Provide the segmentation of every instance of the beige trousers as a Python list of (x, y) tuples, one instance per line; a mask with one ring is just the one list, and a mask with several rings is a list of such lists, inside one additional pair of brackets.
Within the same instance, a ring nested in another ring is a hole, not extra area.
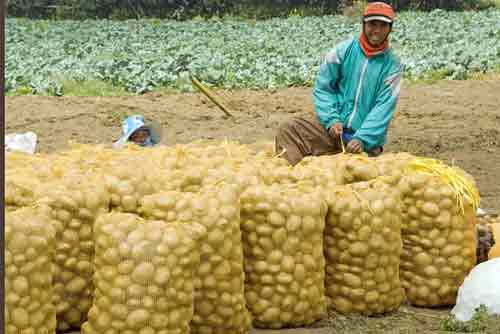
[[(275, 139), (276, 151), (278, 154), (285, 149), (283, 156), (293, 165), (297, 164), (306, 156), (316, 156), (342, 153), (342, 148), (341, 143), (339, 138), (334, 138), (330, 136), (326, 128), (321, 124), (316, 115), (304, 118), (300, 117), (294, 118), (290, 121), (282, 125), (279, 129)], [(376, 156), (382, 153), (383, 149), (379, 147), (367, 152), (369, 156)]]

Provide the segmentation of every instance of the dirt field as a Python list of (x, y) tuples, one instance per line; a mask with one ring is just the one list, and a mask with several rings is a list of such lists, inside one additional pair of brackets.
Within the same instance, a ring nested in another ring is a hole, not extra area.
[[(97, 97), (7, 97), (6, 102), (6, 133), (34, 130), (39, 136), (39, 149), (44, 152), (55, 151), (64, 147), (69, 139), (87, 143), (101, 143), (116, 140), (120, 133), (120, 119), (127, 114), (140, 113), (149, 119), (158, 119), (165, 128), (165, 144), (185, 143), (199, 138), (235, 139), (248, 143), (258, 140), (271, 140), (279, 124), (294, 116), (307, 114), (312, 111), (310, 89), (293, 88), (275, 91), (251, 91), (223, 92), (232, 103), (235, 119), (225, 118), (220, 110), (200, 94), (166, 94), (154, 93), (138, 97), (101, 98)], [(409, 86), (403, 89), (397, 116), (392, 124), (386, 151), (406, 151), (425, 156), (439, 158), (462, 167), (476, 177), (482, 197), (482, 207), (488, 211), (500, 212), (500, 79), (487, 81), (445, 81), (430, 85)], [(448, 313), (449, 309), (429, 310), (404, 307), (400, 312), (380, 318), (346, 317), (333, 315), (310, 329), (294, 329), (279, 332), (294, 334), (357, 333), (434, 333), (439, 329), (440, 319)], [(254, 333), (266, 334), (275, 332), (258, 330)], [(491, 332), (500, 331), (496, 325)]]
[[(156, 119), (164, 126), (164, 144), (184, 143), (200, 138), (233, 139), (248, 143), (260, 140), (271, 140), (280, 123), (292, 117), (312, 112), (311, 90), (307, 88), (292, 88), (275, 91), (252, 91), (220, 92), (231, 102), (235, 118), (230, 120), (206, 98), (199, 94), (169, 94), (153, 93), (137, 97), (53, 97), (23, 96), (6, 98), (6, 133), (32, 130), (39, 135), (39, 150), (45, 153), (65, 147), (69, 139), (86, 143), (110, 143), (120, 136), (120, 119), (129, 114), (140, 113), (149, 119)], [(443, 81), (430, 85), (411, 85), (403, 88), (396, 118), (392, 123), (386, 151), (407, 151), (415, 154), (442, 159), (449, 163), (454, 163), (474, 175), (479, 185), (482, 198), (481, 208), (491, 211), (500, 212), (500, 77), (493, 80), (475, 81)]]

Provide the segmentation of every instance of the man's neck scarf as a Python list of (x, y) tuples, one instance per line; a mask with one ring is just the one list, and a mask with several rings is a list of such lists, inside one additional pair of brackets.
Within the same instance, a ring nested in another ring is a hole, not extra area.
[(359, 40), (362, 50), (366, 57), (370, 58), (383, 52), (389, 47), (389, 42), (388, 38), (379, 46), (378, 47), (374, 47), (371, 45), (369, 43), (365, 33), (363, 32), (362, 32), (359, 38)]

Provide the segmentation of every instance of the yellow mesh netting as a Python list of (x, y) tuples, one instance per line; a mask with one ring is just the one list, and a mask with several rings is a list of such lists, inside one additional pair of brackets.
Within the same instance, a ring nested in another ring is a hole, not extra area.
[(408, 170), (427, 174), (438, 177), (446, 184), (450, 186), (456, 195), (457, 204), (464, 213), (464, 203), (470, 203), (475, 213), (480, 203), (480, 197), (479, 192), (472, 180), (468, 179), (465, 173), (457, 167), (453, 166), (449, 166), (438, 160), (429, 158), (417, 157), (411, 161), (407, 167)]

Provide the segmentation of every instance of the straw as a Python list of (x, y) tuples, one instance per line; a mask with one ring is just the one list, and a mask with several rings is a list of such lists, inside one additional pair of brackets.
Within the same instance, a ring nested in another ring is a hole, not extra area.
[(480, 196), (477, 188), (471, 181), (467, 179), (461, 170), (453, 166), (448, 166), (436, 159), (418, 157), (411, 161), (407, 168), (411, 170), (434, 176), (439, 177), (441, 181), (450, 186), (456, 196), (457, 203), (463, 213), (465, 212), (464, 205), (467, 201), (471, 204), (475, 213), (480, 203)]

